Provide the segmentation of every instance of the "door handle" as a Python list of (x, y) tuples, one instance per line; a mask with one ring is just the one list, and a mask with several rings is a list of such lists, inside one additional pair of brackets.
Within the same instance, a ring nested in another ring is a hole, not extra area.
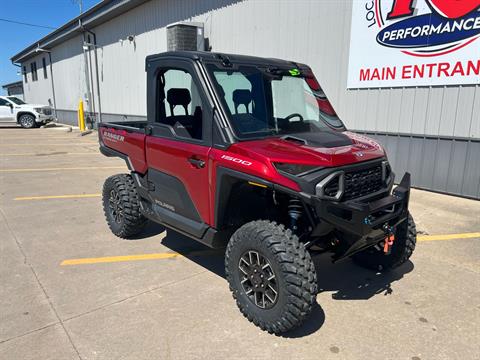
[(198, 159), (192, 157), (188, 159), (188, 163), (189, 162), (194, 166), (197, 168), (204, 168), (206, 163), (205, 162), (204, 160)]

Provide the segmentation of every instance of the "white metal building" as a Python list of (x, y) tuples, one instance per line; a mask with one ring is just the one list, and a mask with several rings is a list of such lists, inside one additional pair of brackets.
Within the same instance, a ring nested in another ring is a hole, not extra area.
[[(100, 113), (103, 121), (126, 119), (140, 119), (146, 117), (146, 81), (144, 63), (146, 55), (167, 51), (167, 25), (179, 22), (195, 22), (203, 25), (203, 34), (213, 51), (282, 58), (310, 64), (336, 111), (349, 129), (369, 134), (383, 142), (396, 173), (411, 172), (415, 186), (480, 199), (480, 83), (464, 85), (355, 89), (347, 89), (352, 16), (352, 2), (364, 1), (366, 8), (378, 0), (312, 0), (201, 0), (106, 0), (12, 57), (12, 61), (22, 66), (25, 100), (36, 103), (53, 103), (60, 122), (76, 123), (76, 110), (79, 99), (85, 99), (91, 112)], [(480, 41), (474, 45), (480, 58)]]

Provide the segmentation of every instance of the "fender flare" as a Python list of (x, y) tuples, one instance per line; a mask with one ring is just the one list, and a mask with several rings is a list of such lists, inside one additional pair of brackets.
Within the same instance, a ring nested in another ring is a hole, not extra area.
[(252, 175), (221, 166), (218, 166), (216, 172), (216, 184), (214, 204), (214, 228), (219, 230), (225, 219), (226, 210), (228, 206), (228, 202), (231, 192), (233, 186), (240, 182), (251, 182), (275, 192), (285, 194), (291, 197), (297, 198), (305, 204), (311, 205), (313, 202), (312, 195), (303, 192), (299, 192), (282, 185), (276, 184), (262, 178)]
[(116, 150), (110, 148), (101, 143), (100, 144), (99, 149), (102, 154), (108, 157), (118, 157), (124, 160), (125, 161), (128, 168), (130, 172), (135, 172), (135, 170), (130, 160), (129, 156)]
[(35, 119), (36, 122), (37, 116), (35, 116), (35, 114), (30, 111), (19, 111), (16, 115), (16, 121), (18, 124), (21, 116), (26, 114), (28, 115), (32, 115)]

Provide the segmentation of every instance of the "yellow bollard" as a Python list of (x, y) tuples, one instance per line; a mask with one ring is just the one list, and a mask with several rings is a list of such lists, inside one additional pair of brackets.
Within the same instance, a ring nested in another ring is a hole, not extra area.
[(83, 101), (81, 100), (79, 101), (78, 110), (78, 125), (81, 132), (85, 131), (85, 123), (84, 114)]

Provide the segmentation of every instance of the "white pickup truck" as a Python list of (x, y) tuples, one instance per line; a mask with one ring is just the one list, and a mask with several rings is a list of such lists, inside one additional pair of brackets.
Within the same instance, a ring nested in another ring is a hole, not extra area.
[(19, 124), (24, 128), (33, 128), (37, 126), (42, 125), (54, 120), (54, 117), (52, 107), (47, 105), (29, 104), (14, 96), (0, 96), (0, 122), (11, 122)]

